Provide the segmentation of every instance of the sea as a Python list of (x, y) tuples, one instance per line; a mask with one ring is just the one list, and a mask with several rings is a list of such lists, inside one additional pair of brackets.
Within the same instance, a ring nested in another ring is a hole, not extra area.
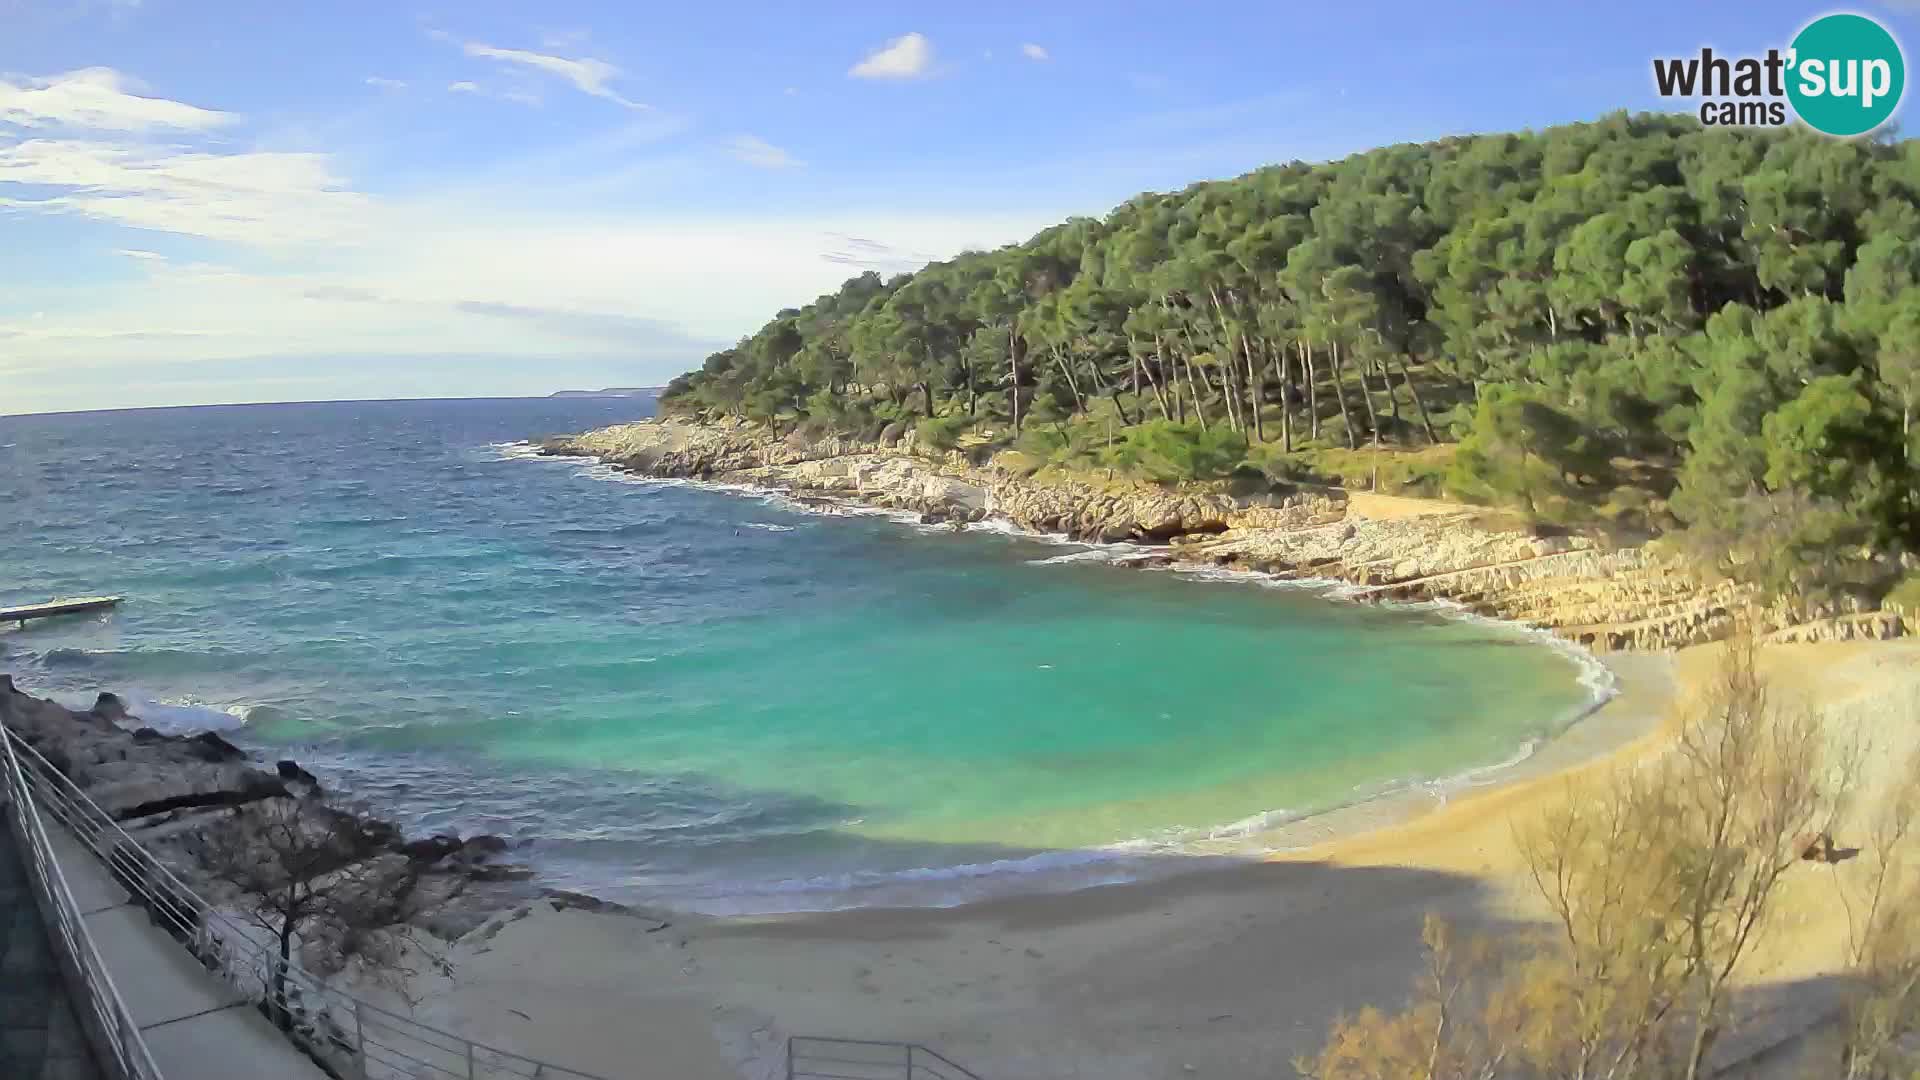
[(120, 693), (145, 725), (172, 732), (214, 729), (268, 761), (295, 758), (338, 794), (413, 831), (500, 834), (545, 882), (632, 904), (723, 914), (955, 903), (1010, 893), (1103, 885), (1270, 854), (1288, 823), (1416, 788), (1450, 792), (1521, 760), (1609, 694), (1608, 675), (1589, 656), (1542, 635), (1431, 605), (1365, 605), (1329, 583), (1279, 583), (1256, 575), (1140, 570), (1114, 564), (1126, 552), (993, 527), (924, 527), (910, 517), (799, 505), (774, 493), (641, 479), (581, 460), (538, 457), (528, 440), (649, 416), (647, 398), (393, 401), (227, 406), (0, 417), (0, 606), (74, 595), (120, 594), (118, 610), (0, 628), (0, 664), (23, 688), (84, 707), (100, 689)]

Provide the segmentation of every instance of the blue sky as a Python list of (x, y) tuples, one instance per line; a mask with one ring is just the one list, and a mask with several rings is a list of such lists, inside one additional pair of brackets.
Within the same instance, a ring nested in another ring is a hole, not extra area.
[[(869, 267), (889, 273), (966, 249), (1013, 242), (1068, 214), (1099, 214), (1129, 196), (1290, 159), (1322, 160), (1385, 143), (1588, 119), (1610, 110), (1656, 108), (1648, 61), (1712, 46), (1733, 53), (1781, 45), (1824, 5), (1764, 3), (1214, 4), (1192, 12), (1164, 4), (885, 4), (379, 3), (277, 4), (151, 0), (0, 0), (0, 412), (311, 398), (542, 394), (558, 388), (659, 383), (766, 319)], [(1857, 7), (1912, 41), (1920, 4)]]

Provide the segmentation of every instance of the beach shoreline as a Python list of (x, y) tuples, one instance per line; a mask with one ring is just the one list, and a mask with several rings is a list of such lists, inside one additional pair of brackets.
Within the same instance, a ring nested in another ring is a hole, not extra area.
[[(1145, 881), (999, 898), (947, 908), (873, 908), (768, 916), (690, 917), (589, 912), (539, 903), (488, 925), (456, 946), (453, 977), (424, 986), (441, 1021), (504, 1034), (528, 1052), (558, 1054), (583, 1068), (608, 1070), (642, 1052), (673, 1061), (681, 1076), (775, 1078), (789, 1034), (919, 1041), (988, 1076), (1273, 1076), (1295, 1055), (1315, 1049), (1338, 1012), (1402, 1001), (1419, 962), (1419, 925), (1432, 912), (1472, 932), (1507, 934), (1539, 928), (1543, 914), (1514, 843), (1514, 830), (1587, 784), (1669, 747), (1686, 706), (1714, 671), (1718, 649), (1708, 645), (1667, 657), (1627, 657), (1616, 714), (1587, 733), (1594, 741), (1539, 753), (1533, 770), (1424, 806), (1268, 858)], [(1838, 723), (1868, 723), (1889, 713), (1920, 718), (1920, 642), (1774, 645), (1761, 650), (1761, 670), (1788, 694), (1814, 697)], [(1780, 986), (1789, 1002), (1809, 978), (1832, 966), (1833, 905), (1808, 904), (1794, 932), (1752, 967), (1755, 985)]]

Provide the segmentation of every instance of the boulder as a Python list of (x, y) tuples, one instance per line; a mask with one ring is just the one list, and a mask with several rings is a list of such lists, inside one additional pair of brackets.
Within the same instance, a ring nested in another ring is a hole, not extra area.
[(116, 695), (110, 692), (102, 692), (97, 697), (91, 711), (92, 715), (108, 722), (116, 724), (124, 723), (135, 719), (127, 710), (123, 701)]
[(212, 763), (243, 761), (248, 759), (247, 753), (214, 732), (209, 731), (190, 736), (183, 741), (191, 753), (200, 760)]
[(398, 848), (400, 853), (415, 861), (430, 864), (436, 863), (460, 851), (464, 847), (463, 842), (456, 834), (442, 833), (401, 843)]

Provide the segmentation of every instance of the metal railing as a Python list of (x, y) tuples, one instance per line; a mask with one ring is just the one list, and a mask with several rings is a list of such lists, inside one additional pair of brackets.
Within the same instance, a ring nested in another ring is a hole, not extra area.
[(53, 952), (60, 964), (70, 999), (93, 1047), (97, 1064), (115, 1080), (164, 1080), (96, 948), (68, 884), (52, 852), (50, 840), (12, 738), (0, 739), (0, 775), (9, 809), (6, 816), (28, 874)]
[[(146, 907), (153, 921), (182, 943), (206, 967), (252, 1001), (298, 1045), (334, 1073), (359, 1080), (607, 1080), (597, 1075), (549, 1063), (443, 1031), (336, 989), (292, 962), (283, 964), (276, 951), (229, 914), (200, 897), (57, 768), (11, 731), (5, 732), (11, 784), (18, 779), (34, 796), (17, 800), (30, 808), (37, 801), (105, 864), (116, 880)], [(148, 1072), (130, 1074), (138, 1080), (159, 1076), (148, 1060)]]
[(785, 1073), (786, 1080), (981, 1080), (974, 1073), (927, 1048), (917, 1044), (869, 1040), (794, 1036), (787, 1039)]

